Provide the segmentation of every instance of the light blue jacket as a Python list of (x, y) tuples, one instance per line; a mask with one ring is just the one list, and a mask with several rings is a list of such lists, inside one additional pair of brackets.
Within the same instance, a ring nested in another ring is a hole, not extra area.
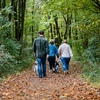
[(57, 47), (53, 44), (49, 44), (49, 56), (58, 56), (58, 51)]

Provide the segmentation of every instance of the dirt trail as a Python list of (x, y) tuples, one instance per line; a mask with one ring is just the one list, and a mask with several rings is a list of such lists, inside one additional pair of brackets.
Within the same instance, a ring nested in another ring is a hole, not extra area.
[(32, 69), (25, 71), (20, 74), (18, 74), (14, 76), (9, 77), (5, 82), (0, 83), (0, 100), (100, 100), (100, 89), (96, 89), (90, 86), (85, 82), (82, 81), (78, 76), (81, 70), (80, 64), (71, 62), (70, 67), (70, 74), (65, 76), (63, 74), (61, 70), (60, 73), (56, 74), (52, 73), (54, 74), (49, 73), (48, 68), (47, 69), (47, 77), (43, 78), (38, 78), (38, 76), (36, 76)]

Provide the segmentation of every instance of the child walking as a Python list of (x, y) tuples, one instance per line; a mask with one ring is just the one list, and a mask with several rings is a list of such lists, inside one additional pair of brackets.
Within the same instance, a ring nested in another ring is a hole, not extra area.
[(50, 40), (49, 49), (48, 60), (50, 68), (50, 72), (53, 73), (51, 72), (55, 72), (55, 64), (56, 56), (59, 57), (58, 53), (58, 49), (57, 48), (54, 44), (54, 39), (52, 39)]

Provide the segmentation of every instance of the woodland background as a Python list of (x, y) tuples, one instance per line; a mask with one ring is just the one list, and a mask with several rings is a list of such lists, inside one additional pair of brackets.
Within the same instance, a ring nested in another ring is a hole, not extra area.
[(82, 66), (83, 73), (81, 74), (82, 78), (97, 85), (100, 85), (100, 0), (48, 0), (0, 0), (0, 80), (12, 74), (21, 72), (22, 71), (30, 67), (33, 62), (34, 56), (32, 49), (32, 45), (33, 41), (37, 36), (38, 38), (38, 33), (41, 29), (45, 31), (45, 36), (48, 40), (48, 41), (52, 38), (56, 39), (55, 40), (55, 44), (59, 47), (59, 46), (64, 38), (66, 38), (71, 46), (74, 54), (73, 60), (81, 62)]

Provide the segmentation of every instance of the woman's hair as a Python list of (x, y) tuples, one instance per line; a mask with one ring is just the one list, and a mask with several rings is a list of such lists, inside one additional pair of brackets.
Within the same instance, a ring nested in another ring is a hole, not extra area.
[(66, 43), (67, 43), (67, 39), (64, 39), (63, 42)]

